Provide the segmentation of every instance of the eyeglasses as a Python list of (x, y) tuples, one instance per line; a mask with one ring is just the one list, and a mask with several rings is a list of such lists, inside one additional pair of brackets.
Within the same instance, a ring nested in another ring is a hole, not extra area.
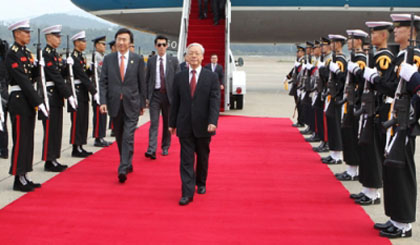
[(159, 43), (158, 42), (157, 47), (163, 47), (161, 46), (166, 47), (167, 44), (165, 43)]

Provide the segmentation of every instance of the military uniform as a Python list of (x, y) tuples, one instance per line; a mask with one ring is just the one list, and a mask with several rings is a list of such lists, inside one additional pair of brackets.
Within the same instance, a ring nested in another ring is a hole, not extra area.
[[(73, 66), (74, 80), (77, 98), (77, 102), (78, 106), (77, 111), (68, 106), (68, 110), (71, 114), (70, 142), (73, 146), (73, 150), (72, 155), (76, 157), (85, 157), (93, 153), (85, 151), (81, 146), (87, 144), (87, 139), (89, 115), (89, 92), (94, 96), (97, 92), (94, 85), (89, 78), (91, 74), (87, 62), (87, 60), (83, 53), (75, 49), (72, 53), (71, 56), (74, 62)], [(85, 38), (84, 32), (79, 34), (77, 34), (71, 39), (75, 41), (79, 39), (77, 35), (79, 35), (81, 40)]]
[[(302, 109), (302, 105), (300, 101), (301, 88), (300, 79), (302, 75), (303, 71), (303, 66), (301, 66), (305, 63), (305, 59), (302, 55), (302, 57), (298, 58), (297, 59), (294, 66), (287, 76), (286, 77), (290, 82), (288, 83), (291, 83), (291, 88), (289, 92), (289, 95), (293, 96), (295, 101), (296, 106), (295, 108), (297, 112), (297, 123), (292, 126), (298, 127), (302, 127), (304, 126)], [(305, 48), (301, 47), (302, 46), (297, 46), (297, 51), (305, 51)]]
[(7, 104), (9, 95), (8, 94), (8, 79), (5, 62), (5, 58), (8, 48), (8, 43), (0, 39), (0, 95), (1, 97), (4, 116), (3, 131), (0, 131), (0, 157), (6, 159), (8, 158), (8, 143), (9, 137), (8, 139), (7, 118)]

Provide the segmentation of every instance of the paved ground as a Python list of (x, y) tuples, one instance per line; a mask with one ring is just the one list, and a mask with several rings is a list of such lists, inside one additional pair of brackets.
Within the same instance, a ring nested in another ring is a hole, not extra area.
[[(283, 87), (282, 81), (284, 77), (291, 69), (293, 62), (280, 62), (278, 58), (274, 57), (245, 57), (245, 66), (239, 69), (247, 71), (247, 93), (243, 110), (227, 112), (224, 114), (272, 117), (287, 117), (291, 118), (293, 114), (294, 104), (292, 97), (288, 96)], [(0, 162), (0, 209), (23, 195), (23, 194), (12, 191), (13, 178), (7, 174), (10, 164), (10, 160), (1, 159)], [(38, 122), (36, 126), (36, 134), (34, 166), (34, 171), (31, 175), (31, 179), (41, 182), (46, 181), (55, 175), (54, 173), (48, 173), (43, 171), (43, 162), (40, 161), (42, 145), (42, 125)], [(64, 131), (63, 148), (61, 162), (70, 166), (76, 163), (80, 159), (71, 158), (71, 146), (68, 144), (69, 140), (70, 120), (67, 114), (64, 121)], [(383, 204), (364, 208), (373, 221), (378, 222), (383, 222), (387, 220), (384, 214)], [(393, 240), (393, 244), (403, 245), (420, 244), (420, 223), (415, 223), (413, 226), (414, 237), (407, 239)], [(352, 193), (358, 193), (361, 189), (359, 182), (347, 182), (342, 184)], [(345, 165), (339, 166), (331, 166), (331, 171), (335, 173), (345, 171)], [(93, 139), (89, 138), (88, 144), (85, 148), (92, 151), (100, 150), (100, 148), (93, 147)], [(149, 117), (147, 111), (145, 115), (141, 117), (139, 124), (140, 125), (148, 121)], [(420, 162), (420, 155), (416, 154), (416, 162)], [(107, 140), (114, 140), (108, 136)], [(138, 152), (135, 154), (143, 154), (143, 152)], [(417, 170), (417, 176), (419, 176), (419, 170)], [(419, 200), (417, 206), (419, 211)], [(91, 130), (88, 134), (91, 135)]]

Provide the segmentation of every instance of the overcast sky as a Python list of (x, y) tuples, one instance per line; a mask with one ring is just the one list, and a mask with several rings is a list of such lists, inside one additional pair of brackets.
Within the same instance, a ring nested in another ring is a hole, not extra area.
[(69, 0), (0, 0), (0, 21), (15, 19), (23, 19), (27, 18), (34, 17), (45, 14), (59, 13), (75, 11), (81, 9), (76, 6)]

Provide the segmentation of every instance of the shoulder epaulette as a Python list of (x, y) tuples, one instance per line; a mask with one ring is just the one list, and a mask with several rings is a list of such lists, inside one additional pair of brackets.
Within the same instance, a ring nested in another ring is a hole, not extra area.
[(45, 47), (47, 48), (45, 49), (47, 53), (51, 53), (51, 49), (49, 47)]
[(12, 51), (17, 52), (18, 52), (19, 48), (15, 45), (14, 44), (11, 48)]
[(76, 51), (74, 51), (73, 54), (75, 57), (78, 57), (78, 52)]

